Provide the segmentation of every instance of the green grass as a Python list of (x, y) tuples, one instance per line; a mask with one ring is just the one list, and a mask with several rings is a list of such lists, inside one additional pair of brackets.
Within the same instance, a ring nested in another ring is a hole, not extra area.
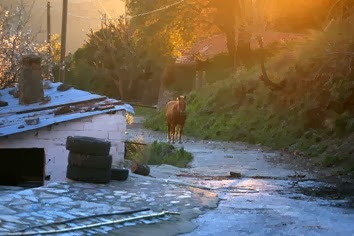
[(151, 115), (155, 114), (156, 113), (156, 109), (154, 108), (150, 108), (138, 106), (133, 106), (135, 112), (135, 116), (139, 116), (148, 117)]
[[(352, 171), (354, 164), (352, 155), (354, 151), (350, 145), (341, 145), (354, 131), (354, 121), (353, 112), (346, 111), (338, 115), (333, 122), (333, 129), (321, 126), (325, 119), (334, 112), (328, 108), (329, 102), (340, 104), (347, 99), (349, 78), (333, 79), (324, 83), (325, 79), (319, 79), (311, 83), (301, 80), (305, 78), (313, 78), (318, 69), (327, 58), (321, 58), (323, 51), (327, 46), (323, 39), (330, 38), (334, 43), (337, 39), (335, 35), (328, 37), (319, 33), (314, 35), (310, 42), (293, 43), (267, 60), (267, 64), (269, 76), (276, 81), (288, 78), (288, 86), (280, 91), (272, 91), (258, 79), (260, 72), (258, 65), (240, 70), (240, 74), (236, 80), (226, 76), (222, 78), (208, 78), (213, 82), (203, 89), (189, 93), (187, 110), (188, 116), (185, 127), (185, 134), (204, 139), (210, 139), (230, 141), (242, 141), (255, 144), (260, 144), (279, 149), (285, 148), (291, 151), (301, 151), (312, 157), (321, 158), (323, 166), (347, 165), (346, 171)], [(145, 120), (144, 127), (154, 130), (166, 132), (164, 120), (164, 110), (151, 115)], [(284, 58), (289, 52), (293, 52), (296, 59), (291, 59), (287, 63)], [(218, 76), (217, 68), (213, 68), (213, 75), (208, 76)], [(294, 64), (303, 69), (299, 72), (294, 68)], [(224, 74), (225, 68), (219, 68), (220, 74)], [(321, 112), (318, 117), (312, 117), (317, 112)], [(333, 34), (333, 32), (326, 32), (323, 34)]]
[(161, 143), (156, 141), (149, 145), (139, 145), (126, 143), (126, 152), (127, 150), (126, 159), (128, 160), (132, 160), (132, 161), (144, 164), (157, 165), (167, 164), (181, 168), (187, 167), (188, 163), (190, 163), (193, 159), (193, 155), (189, 152), (186, 151), (182, 148), (177, 149), (174, 146), (167, 143)]

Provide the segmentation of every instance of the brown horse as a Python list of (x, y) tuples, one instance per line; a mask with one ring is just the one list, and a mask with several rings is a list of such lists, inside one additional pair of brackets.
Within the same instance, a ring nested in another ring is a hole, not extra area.
[(179, 135), (178, 139), (180, 144), (182, 142), (182, 138), (183, 132), (184, 127), (187, 116), (186, 107), (187, 107), (186, 96), (178, 96), (176, 100), (177, 101), (169, 101), (166, 105), (166, 119), (168, 131), (167, 137), (169, 144), (170, 142), (174, 143), (175, 141), (175, 137), (178, 124), (179, 126)]

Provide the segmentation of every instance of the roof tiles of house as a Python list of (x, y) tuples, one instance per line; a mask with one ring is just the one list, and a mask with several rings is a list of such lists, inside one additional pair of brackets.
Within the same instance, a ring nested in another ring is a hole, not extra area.
[[(54, 124), (101, 114), (122, 110), (124, 110), (130, 113), (134, 113), (133, 107), (120, 101), (103, 96), (72, 88), (65, 91), (59, 91), (58, 88), (63, 83), (51, 83), (50, 88), (44, 90), (44, 96), (49, 99), (45, 102), (23, 105), (19, 104), (19, 99), (10, 94), (10, 91), (15, 88), (11, 88), (0, 90), (0, 100), (8, 103), (8, 106), (0, 107), (0, 137), (37, 129)], [(62, 114), (55, 113), (56, 111), (65, 106), (70, 109)], [(39, 122), (34, 124), (28, 124), (31, 122), (25, 122), (32, 119), (39, 119)]]
[[(192, 56), (198, 53), (202, 53), (206, 58), (211, 58), (219, 54), (228, 52), (226, 36), (223, 34), (219, 34), (221, 35), (216, 35), (204, 40), (198, 42), (194, 44), (190, 50), (186, 53), (184, 53), (181, 57), (177, 58), (176, 63), (179, 64), (186, 64), (193, 63), (193, 59)], [(275, 42), (284, 42), (288, 41), (301, 39), (305, 37), (304, 35), (300, 34), (289, 33), (275, 32), (266, 32), (262, 34), (264, 45), (265, 46)], [(259, 47), (258, 42), (254, 36), (251, 40), (251, 48), (255, 49)]]

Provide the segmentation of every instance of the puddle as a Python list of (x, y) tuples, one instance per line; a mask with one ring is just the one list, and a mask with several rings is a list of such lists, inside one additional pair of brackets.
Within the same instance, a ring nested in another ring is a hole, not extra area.
[(182, 173), (180, 174), (176, 174), (177, 177), (184, 177), (200, 179), (211, 181), (215, 181), (230, 180), (237, 179), (241, 177), (239, 176), (235, 176), (229, 175), (221, 176), (205, 175), (201, 175), (197, 173)]
[(324, 205), (343, 208), (354, 208), (354, 199), (353, 195), (343, 191), (339, 188), (337, 186), (315, 181), (299, 181), (301, 182), (293, 181), (289, 181), (288, 186), (275, 190), (279, 195), (285, 196), (291, 199), (303, 201), (309, 201), (307, 202), (315, 201), (319, 202), (321, 205), (326, 206)]
[(299, 186), (295, 188), (295, 192), (298, 193), (311, 197), (313, 197), (331, 200), (339, 200), (344, 199), (344, 195), (343, 197), (339, 192), (337, 188), (328, 186), (314, 187), (303, 187)]
[(254, 194), (265, 194), (274, 196), (279, 195), (294, 200), (309, 202), (316, 202), (323, 206), (329, 206), (352, 209), (354, 208), (354, 199), (351, 192), (345, 192), (336, 186), (329, 184), (312, 180), (308, 180), (287, 178), (230, 178), (230, 176), (203, 176), (189, 173), (181, 175), (197, 179), (196, 184), (213, 188), (215, 192), (227, 194), (233, 196), (242, 196), (247, 197)]

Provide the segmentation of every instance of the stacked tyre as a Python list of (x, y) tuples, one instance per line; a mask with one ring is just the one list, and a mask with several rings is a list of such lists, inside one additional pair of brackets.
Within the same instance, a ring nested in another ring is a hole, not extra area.
[(110, 182), (111, 178), (112, 156), (108, 154), (110, 153), (111, 143), (108, 141), (91, 137), (79, 136), (68, 136), (66, 143), (66, 149), (69, 150), (67, 171), (66, 176), (68, 179), (90, 183), (105, 184)]

